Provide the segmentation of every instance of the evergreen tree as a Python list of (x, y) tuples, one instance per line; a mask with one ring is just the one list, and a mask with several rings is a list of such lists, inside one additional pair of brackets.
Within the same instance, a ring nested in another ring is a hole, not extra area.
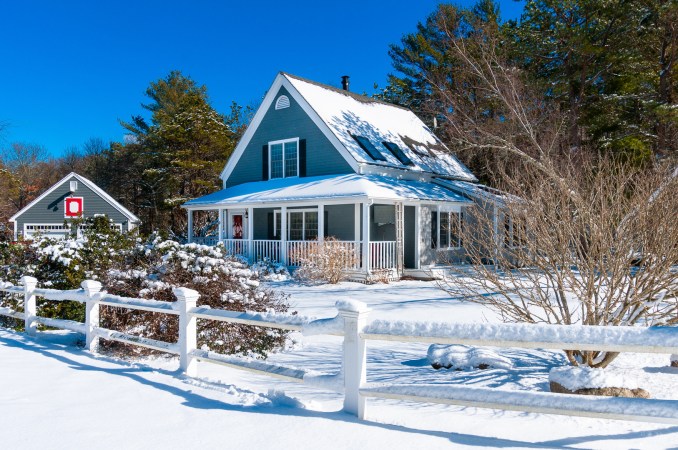
[(646, 0), (642, 1), (610, 0), (532, 0), (527, 3), (520, 23), (507, 27), (507, 38), (514, 43), (516, 61), (542, 83), (546, 95), (559, 103), (568, 117), (569, 141), (572, 148), (578, 148), (587, 140), (599, 149), (623, 154), (638, 161), (648, 160), (654, 152), (664, 153), (676, 143), (670, 143), (667, 135), (673, 127), (670, 123), (676, 120), (660, 110), (670, 111), (675, 82), (672, 66), (676, 59), (676, 0)]
[(134, 116), (131, 121), (121, 123), (131, 134), (126, 144), (114, 146), (115, 159), (119, 162), (114, 166), (120, 166), (123, 160), (127, 165), (126, 171), (134, 176), (128, 181), (134, 185), (127, 187), (128, 195), (134, 196), (133, 203), (138, 205), (144, 231), (165, 230), (181, 236), (187, 215), (180, 209), (180, 205), (189, 199), (218, 190), (221, 186), (219, 175), (232, 151), (239, 135), (239, 130), (230, 124), (237, 119), (232, 117), (227, 118), (215, 111), (210, 104), (206, 87), (197, 85), (192, 79), (175, 70), (165, 78), (151, 83), (145, 94), (152, 101), (141, 106), (152, 114), (149, 122), (141, 116)]

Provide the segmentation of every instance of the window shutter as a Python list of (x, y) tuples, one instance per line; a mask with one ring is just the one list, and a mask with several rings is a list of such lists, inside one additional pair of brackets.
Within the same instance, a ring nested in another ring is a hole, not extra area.
[(266, 182), (269, 178), (269, 171), (268, 162), (269, 164), (268, 144), (264, 144), (262, 148), (262, 180)]
[(300, 139), (299, 144), (299, 177), (306, 177), (307, 173), (306, 166), (306, 139)]

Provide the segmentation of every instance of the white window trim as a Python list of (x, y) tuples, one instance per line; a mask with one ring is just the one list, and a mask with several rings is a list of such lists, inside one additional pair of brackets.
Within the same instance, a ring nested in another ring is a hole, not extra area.
[[(458, 238), (456, 246), (450, 246), (452, 234), (451, 233), (452, 227), (450, 226), (451, 222), (449, 219), (451, 214), (457, 215), (459, 223), (459, 230), (461, 230), (463, 218), (463, 212), (459, 211), (440, 211), (438, 217), (438, 226), (440, 233), (438, 234), (442, 237), (443, 233), (447, 233), (447, 239), (448, 245), (444, 247), (440, 246), (440, 242), (437, 242), (437, 250), (443, 251), (450, 250), (458, 250), (463, 249), (463, 245), (459, 245), (462, 243), (462, 239), (461, 232)], [(443, 230), (442, 226), (441, 215), (445, 213), (448, 217), (448, 230)]]
[[(290, 223), (290, 213), (303, 213), (302, 224), (302, 236), (306, 236), (306, 213), (312, 212), (318, 214), (319, 210), (315, 208), (306, 208), (302, 209), (297, 209), (287, 210), (287, 241), (290, 241), (290, 230), (291, 232)], [(274, 236), (276, 236), (278, 219), (278, 216), (281, 215), (281, 210), (275, 209), (273, 217), (273, 224)], [(296, 240), (293, 242), (308, 242), (304, 239), (300, 240)], [(318, 221), (318, 227), (320, 222)], [(317, 230), (319, 236), (319, 230)]]
[[(272, 169), (272, 155), (271, 146), (278, 144), (283, 144), (282, 155), (282, 161), (283, 165), (282, 170), (282, 177), (278, 177), (274, 179), (287, 178), (299, 178), (299, 171), (300, 167), (299, 152), (300, 151), (299, 144), (300, 139), (298, 137), (296, 138), (273, 141), (268, 142), (268, 179), (270, 180), (274, 178), (271, 177)], [(296, 142), (297, 145), (296, 170), (297, 175), (288, 177), (285, 176), (285, 143)]]
[[(46, 236), (57, 234), (70, 233), (71, 229), (71, 224), (69, 223), (64, 224), (46, 223), (25, 223), (23, 226), (23, 236), (32, 236), (38, 233), (40, 233)], [(120, 232), (124, 231), (122, 223), (117, 223), (111, 222), (110, 225), (111, 229), (116, 229)], [(35, 228), (29, 233), (28, 230), (29, 227), (54, 227), (50, 230), (35, 230)], [(78, 231), (82, 231), (91, 228), (91, 225), (85, 224), (78, 224)]]
[[(509, 216), (505, 216), (505, 221), (507, 217), (509, 221), (509, 229), (507, 230), (504, 222), (504, 228), (503, 244), (504, 248), (513, 249), (521, 248), (525, 247), (525, 244), (521, 244), (519, 237), (517, 244), (515, 237), (514, 226), (515, 222), (513, 218)], [(508, 240), (506, 234), (508, 232)]]

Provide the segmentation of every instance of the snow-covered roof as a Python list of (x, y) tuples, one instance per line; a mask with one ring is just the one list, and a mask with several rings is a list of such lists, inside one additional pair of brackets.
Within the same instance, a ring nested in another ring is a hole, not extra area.
[(455, 180), (435, 179), (434, 182), (438, 184), (454, 191), (479, 200), (486, 201), (496, 204), (499, 206), (504, 206), (508, 200), (512, 200), (517, 201), (518, 199), (505, 192), (481, 184)]
[(350, 174), (299, 178), (285, 178), (240, 184), (190, 201), (184, 204), (184, 208), (212, 207), (236, 204), (248, 204), (302, 202), (319, 200), (352, 198), (357, 199), (375, 199), (396, 201), (419, 200), (441, 202), (470, 203), (467, 199), (441, 186), (427, 182), (397, 179), (378, 175), (369, 175)]
[[(433, 133), (413, 112), (408, 109), (311, 81), (285, 73), (281, 73), (308, 103), (357, 162), (389, 166), (401, 169), (427, 172), (462, 180), (475, 181), (475, 176), (461, 163), (457, 160)], [(386, 159), (386, 161), (375, 161), (361, 147), (351, 135), (363, 136), (368, 139)], [(406, 166), (383, 145), (383, 141), (395, 143), (414, 164)]]

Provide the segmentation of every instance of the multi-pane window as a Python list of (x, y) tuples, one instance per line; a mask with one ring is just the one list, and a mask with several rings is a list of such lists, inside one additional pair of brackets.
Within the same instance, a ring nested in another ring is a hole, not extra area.
[(270, 179), (292, 177), (298, 176), (299, 154), (298, 156), (299, 144), (298, 138), (293, 140), (279, 141), (269, 143), (270, 173)]
[(289, 212), (289, 225), (288, 240), (303, 240), (304, 230), (304, 212)]
[(282, 143), (278, 144), (270, 144), (270, 178), (283, 178), (283, 169), (284, 165), (283, 158), (283, 144)]
[[(318, 238), (318, 215), (317, 211), (288, 211), (288, 224), (287, 239), (291, 241), (314, 240)], [(281, 231), (281, 213), (276, 210), (274, 218), (274, 236), (279, 238)]]
[(285, 177), (294, 177), (298, 175), (298, 141), (292, 141), (284, 144), (285, 149), (284, 150), (284, 169)]
[(508, 248), (524, 246), (525, 242), (526, 232), (526, 227), (524, 222), (520, 220), (515, 220), (508, 215), (504, 215), (504, 246)]
[[(463, 223), (463, 213), (459, 212), (439, 212), (439, 220), (437, 212), (432, 212), (432, 234), (431, 247), (443, 249), (452, 248), (461, 248), (463, 244), (461, 234)], [(437, 241), (439, 233), (440, 239), (439, 246)]]

